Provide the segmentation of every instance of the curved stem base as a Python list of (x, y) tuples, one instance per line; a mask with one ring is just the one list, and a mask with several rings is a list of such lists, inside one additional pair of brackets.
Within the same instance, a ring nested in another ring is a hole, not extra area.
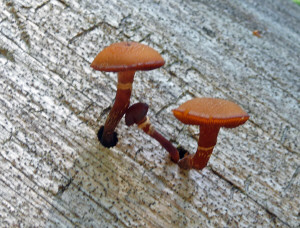
[(118, 140), (117, 133), (115, 132), (113, 132), (112, 138), (113, 136), (112, 140), (109, 140), (109, 142), (103, 141), (102, 138), (103, 133), (104, 129), (104, 126), (101, 126), (97, 134), (98, 139), (104, 147), (108, 148), (113, 147), (117, 144)]

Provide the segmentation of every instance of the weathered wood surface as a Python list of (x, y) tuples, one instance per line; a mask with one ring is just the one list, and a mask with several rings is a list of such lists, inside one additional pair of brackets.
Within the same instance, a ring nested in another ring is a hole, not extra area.
[[(299, 106), (300, 84), (300, 7), (287, 0), (273, 1), (248, 0), (200, 1), (158, 0), (154, 1), (124, 0), (94, 1), (67, 0), (9, 1), (0, 0), (0, 144), (0, 227), (52, 226), (67, 227), (203, 227), (208, 226), (229, 227), (300, 227), (300, 139), (299, 134), (300, 110)], [(201, 171), (183, 171), (171, 162), (166, 152), (154, 141), (135, 127), (129, 128), (121, 122), (118, 129), (119, 144), (110, 150), (104, 148), (97, 142), (96, 131), (104, 122), (116, 90), (116, 75), (92, 71), (89, 65), (99, 51), (112, 42), (131, 40), (147, 44), (159, 51), (166, 60), (166, 65), (160, 69), (148, 72), (138, 72), (135, 78), (132, 102), (141, 101), (150, 104), (150, 117), (155, 126), (176, 145), (181, 145), (192, 152), (196, 150), (197, 127), (185, 127), (172, 116), (171, 109), (194, 96), (209, 96), (225, 98), (239, 103), (252, 117), (245, 125), (235, 129), (220, 131), (218, 142), (207, 168)], [(261, 38), (252, 35), (252, 30), (261, 30)]]

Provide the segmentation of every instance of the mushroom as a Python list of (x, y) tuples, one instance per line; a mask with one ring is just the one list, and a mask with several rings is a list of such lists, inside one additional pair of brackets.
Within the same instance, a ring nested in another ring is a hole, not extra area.
[(98, 132), (98, 138), (104, 147), (111, 147), (115, 146), (118, 140), (117, 135), (114, 131), (121, 118), (122, 118), (129, 106), (132, 87), (135, 71), (140, 70), (151, 70), (163, 66), (165, 62), (158, 52), (146, 45), (134, 42), (122, 42), (118, 43), (115, 43), (103, 49), (96, 57), (90, 66), (96, 70), (108, 72), (118, 72), (118, 78), (117, 91), (114, 104), (106, 120), (104, 127), (102, 126)]
[(178, 164), (181, 168), (188, 169), (194, 168), (200, 170), (204, 168), (207, 164), (212, 153), (213, 149), (216, 144), (217, 140), (217, 136), (221, 127), (230, 128), (234, 128), (245, 123), (249, 119), (249, 115), (241, 108), (236, 104), (232, 102), (222, 99), (212, 98), (195, 98), (186, 102), (181, 105), (176, 109), (172, 110), (175, 117), (185, 124), (196, 125), (200, 125), (200, 134), (198, 142), (198, 146), (196, 154), (192, 155), (187, 155), (178, 162)]
[(177, 163), (179, 159), (179, 154), (176, 148), (164, 137), (158, 132), (155, 129), (151, 123), (149, 118), (147, 115), (148, 109), (148, 105), (145, 103), (137, 103), (131, 106), (130, 106), (125, 115), (125, 122), (127, 126), (130, 126), (134, 124), (137, 124), (139, 128), (143, 130), (144, 132), (152, 137), (158, 141), (169, 153), (171, 157), (171, 160)]
[(257, 30), (254, 30), (253, 33), (253, 35), (258, 37), (261, 38), (261, 31)]

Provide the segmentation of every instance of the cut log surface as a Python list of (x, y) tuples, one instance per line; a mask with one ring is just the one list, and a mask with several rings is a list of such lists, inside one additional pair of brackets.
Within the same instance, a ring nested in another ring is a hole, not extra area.
[[(276, 227), (300, 227), (300, 6), (288, 0), (271, 1), (249, 0), (244, 1), (232, 0), (217, 1), (193, 0), (133, 0), (18, 0), (12, 1), (0, 0), (0, 227)], [(249, 113), (250, 117), (246, 124), (234, 129), (221, 129), (216, 146), (207, 167), (200, 171), (194, 170), (184, 171), (171, 161), (166, 151), (155, 141), (135, 126), (127, 128), (123, 118), (117, 128), (119, 143), (111, 149), (104, 148), (97, 140), (97, 131), (104, 122), (115, 98), (117, 77), (116, 73), (105, 73), (93, 70), (90, 65), (97, 53), (110, 44), (129, 40), (146, 44), (158, 51), (167, 62), (161, 69), (136, 73), (132, 92), (131, 103), (144, 102), (149, 105), (149, 116), (155, 128), (176, 146), (180, 145), (192, 153), (196, 152), (199, 129), (194, 126), (184, 126), (172, 114), (171, 110), (193, 97), (214, 97), (227, 99), (236, 103)], [(252, 33), (259, 30), (260, 38)]]

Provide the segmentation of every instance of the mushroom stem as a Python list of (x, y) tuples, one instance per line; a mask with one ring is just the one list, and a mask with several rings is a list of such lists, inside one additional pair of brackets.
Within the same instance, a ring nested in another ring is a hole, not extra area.
[(193, 168), (200, 170), (204, 168), (207, 164), (215, 146), (217, 142), (217, 138), (220, 128), (220, 127), (206, 125), (202, 125), (200, 128), (200, 134), (198, 142), (198, 146), (196, 154), (193, 157)]
[(134, 78), (135, 71), (126, 71), (122, 72), (118, 72), (118, 78), (117, 91), (114, 104), (106, 120), (103, 130), (101, 127), (98, 133), (98, 138), (102, 145), (106, 147), (111, 147), (115, 146), (118, 140), (114, 131), (117, 125), (127, 110), (129, 106), (133, 80)]
[(219, 133), (220, 127), (216, 126), (202, 125), (200, 127), (200, 136), (199, 136), (197, 152), (193, 155), (189, 155), (180, 160), (178, 163), (179, 166), (184, 169), (190, 169), (192, 168), (200, 170), (204, 168), (207, 164), (212, 153), (215, 145), (216, 145), (218, 133)]
[(176, 148), (172, 145), (170, 141), (168, 140), (158, 132), (155, 129), (151, 123), (149, 119), (149, 117), (145, 117), (138, 125), (138, 127), (142, 129), (145, 133), (149, 135), (160, 143), (162, 147), (168, 151), (171, 157), (171, 160), (176, 163), (178, 162), (179, 158), (179, 153)]
[(177, 163), (179, 159), (179, 153), (175, 147), (164, 137), (158, 132), (155, 129), (151, 123), (149, 119), (149, 117), (147, 117), (148, 105), (144, 103), (136, 103), (129, 108), (126, 113), (125, 120), (127, 126), (130, 126), (134, 124), (134, 123), (147, 134), (158, 141), (162, 146), (164, 148), (170, 153), (171, 159), (173, 162)]

